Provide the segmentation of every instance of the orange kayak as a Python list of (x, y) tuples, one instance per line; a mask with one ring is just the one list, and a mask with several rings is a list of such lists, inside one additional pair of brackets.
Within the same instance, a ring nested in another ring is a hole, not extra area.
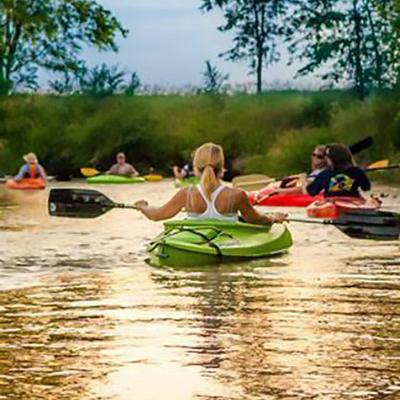
[(46, 184), (42, 179), (38, 178), (24, 178), (19, 181), (16, 181), (12, 179), (7, 180), (5, 185), (8, 189), (25, 190), (40, 190), (45, 188)]
[(329, 197), (321, 200), (317, 200), (315, 201), (307, 207), (307, 215), (312, 218), (335, 219), (345, 213), (357, 210), (364, 211), (369, 211), (378, 209), (381, 204), (377, 199), (372, 198), (366, 199), (359, 197)]

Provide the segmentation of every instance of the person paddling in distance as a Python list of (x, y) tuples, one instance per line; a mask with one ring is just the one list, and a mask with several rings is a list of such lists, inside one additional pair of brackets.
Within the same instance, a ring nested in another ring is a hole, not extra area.
[[(291, 178), (291, 177), (282, 180), (279, 187), (276, 188), (266, 196), (262, 196), (262, 200), (270, 197), (276, 194), (304, 194), (304, 179), (306, 180), (306, 184), (310, 183), (322, 172), (328, 167), (327, 163), (326, 154), (326, 145), (317, 145), (314, 149), (311, 156), (311, 169), (310, 173), (297, 175)], [(259, 198), (258, 201), (262, 201)]]
[[(371, 184), (365, 172), (360, 168), (354, 165), (352, 155), (348, 147), (340, 143), (334, 143), (326, 146), (326, 155), (328, 168), (319, 173), (315, 179), (311, 183), (307, 182), (306, 176), (302, 176), (300, 179), (302, 183), (303, 193), (307, 193), (314, 196), (322, 192), (325, 197), (336, 197), (340, 196), (353, 197), (362, 197), (362, 192), (366, 192), (371, 190)], [(378, 201), (376, 198), (372, 200)]]
[(179, 180), (183, 180), (191, 177), (194, 176), (193, 163), (192, 161), (194, 156), (194, 152), (192, 152), (190, 156), (190, 160), (189, 160), (181, 167), (175, 165), (172, 167), (173, 173), (175, 178)]
[(148, 202), (144, 200), (137, 201), (134, 205), (140, 211), (148, 218), (155, 221), (172, 218), (182, 210), (185, 209), (189, 219), (215, 219), (223, 221), (238, 221), (239, 215), (247, 222), (255, 224), (268, 225), (275, 223), (281, 223), (287, 220), (287, 215), (282, 213), (276, 213), (265, 215), (258, 213), (251, 205), (245, 192), (241, 189), (226, 187), (220, 182), (224, 172), (224, 155), (222, 147), (213, 143), (205, 143), (196, 150), (193, 161), (195, 174), (200, 180), (200, 185), (183, 188), (176, 193), (167, 203), (160, 207), (155, 207), (149, 206)]
[[(308, 183), (311, 183), (321, 172), (327, 168), (327, 161), (325, 152), (327, 147), (324, 145), (317, 145), (314, 149), (311, 155), (311, 171), (307, 173), (307, 177)], [(294, 177), (289, 177), (283, 180), (280, 187), (283, 188), (292, 187), (298, 190), (291, 193), (301, 193), (302, 191), (301, 185), (299, 181), (300, 174)], [(284, 190), (280, 193), (286, 193)]]
[(126, 162), (126, 157), (124, 153), (123, 152), (119, 152), (116, 156), (116, 161), (117, 161), (105, 174), (114, 175), (132, 177), (138, 176), (139, 174), (137, 170), (130, 164)]
[(42, 179), (45, 182), (47, 182), (47, 175), (45, 169), (39, 164), (38, 159), (35, 153), (31, 152), (23, 156), (24, 161), (26, 162), (20, 169), (17, 175), (12, 179), (18, 182), (22, 180), (22, 179), (31, 178), (33, 179), (38, 178)]

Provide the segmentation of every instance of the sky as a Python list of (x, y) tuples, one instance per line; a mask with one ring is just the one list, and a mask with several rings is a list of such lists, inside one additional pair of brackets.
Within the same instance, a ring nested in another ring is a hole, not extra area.
[[(236, 63), (225, 61), (217, 55), (227, 50), (232, 46), (232, 34), (219, 32), (216, 28), (223, 23), (223, 18), (220, 12), (205, 13), (200, 10), (201, 0), (96, 0), (113, 13), (130, 32), (125, 39), (118, 37), (119, 52), (97, 52), (94, 48), (85, 49), (82, 56), (91, 65), (103, 63), (110, 65), (118, 64), (122, 69), (131, 72), (136, 72), (143, 84), (169, 86), (201, 85), (203, 79), (202, 73), (205, 69), (205, 61), (210, 60), (223, 74), (229, 74), (229, 82), (233, 84), (254, 81), (254, 77), (248, 75), (246, 62)], [(288, 58), (284, 46), (280, 46), (280, 50), (284, 54), (280, 63), (274, 65), (264, 72), (264, 83), (268, 86), (280, 85), (289, 82), (291, 86), (305, 87), (312, 86), (315, 82), (310, 78), (292, 80), (297, 67), (290, 67), (286, 66)]]

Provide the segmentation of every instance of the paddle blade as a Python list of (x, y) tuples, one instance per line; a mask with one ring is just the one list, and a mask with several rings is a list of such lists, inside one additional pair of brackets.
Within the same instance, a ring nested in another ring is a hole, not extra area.
[(114, 204), (111, 200), (101, 193), (95, 190), (83, 189), (51, 189), (48, 201), (48, 211), (51, 216), (77, 218), (95, 218), (105, 213), (113, 208)]
[(370, 147), (373, 143), (373, 138), (370, 136), (367, 137), (355, 143), (350, 146), (349, 147), (350, 152), (354, 155)]
[(244, 175), (236, 177), (232, 180), (232, 186), (235, 187), (240, 188), (244, 190), (257, 190), (263, 188), (270, 183), (274, 182), (276, 179), (267, 176), (262, 174), (252, 174), (250, 175)]
[(369, 165), (368, 164), (367, 170), (372, 169), (376, 169), (385, 168), (389, 166), (389, 160), (379, 160), (381, 161), (377, 161)]
[(163, 176), (154, 174), (148, 174), (150, 175), (145, 175), (144, 177), (146, 181), (153, 182), (158, 182), (163, 180)]
[(80, 167), (80, 171), (82, 175), (86, 177), (90, 177), (95, 176), (100, 174), (101, 172), (93, 168), (85, 167), (81, 168)]
[(382, 211), (351, 211), (353, 212), (343, 214), (337, 219), (330, 222), (345, 234), (353, 238), (381, 240), (398, 240), (400, 233), (400, 223), (399, 214)]

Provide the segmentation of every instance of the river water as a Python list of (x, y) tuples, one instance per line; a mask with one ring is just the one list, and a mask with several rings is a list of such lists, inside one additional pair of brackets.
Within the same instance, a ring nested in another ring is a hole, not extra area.
[[(301, 224), (290, 224), (295, 244), (287, 255), (252, 262), (199, 268), (154, 268), (145, 263), (145, 243), (162, 230), (162, 224), (149, 221), (135, 211), (113, 210), (98, 219), (86, 220), (51, 218), (46, 213), (47, 190), (39, 193), (7, 192), (0, 186), (0, 399), (92, 400), (97, 399), (184, 400), (277, 399), (400, 399), (400, 243), (349, 239), (333, 227)], [(96, 186), (116, 201), (129, 202), (145, 197), (155, 205), (169, 198), (175, 191), (170, 181), (128, 186)], [(389, 209), (400, 211), (400, 201), (394, 188), (382, 188), (391, 195), (384, 201)], [(55, 186), (85, 186), (82, 182)]]

